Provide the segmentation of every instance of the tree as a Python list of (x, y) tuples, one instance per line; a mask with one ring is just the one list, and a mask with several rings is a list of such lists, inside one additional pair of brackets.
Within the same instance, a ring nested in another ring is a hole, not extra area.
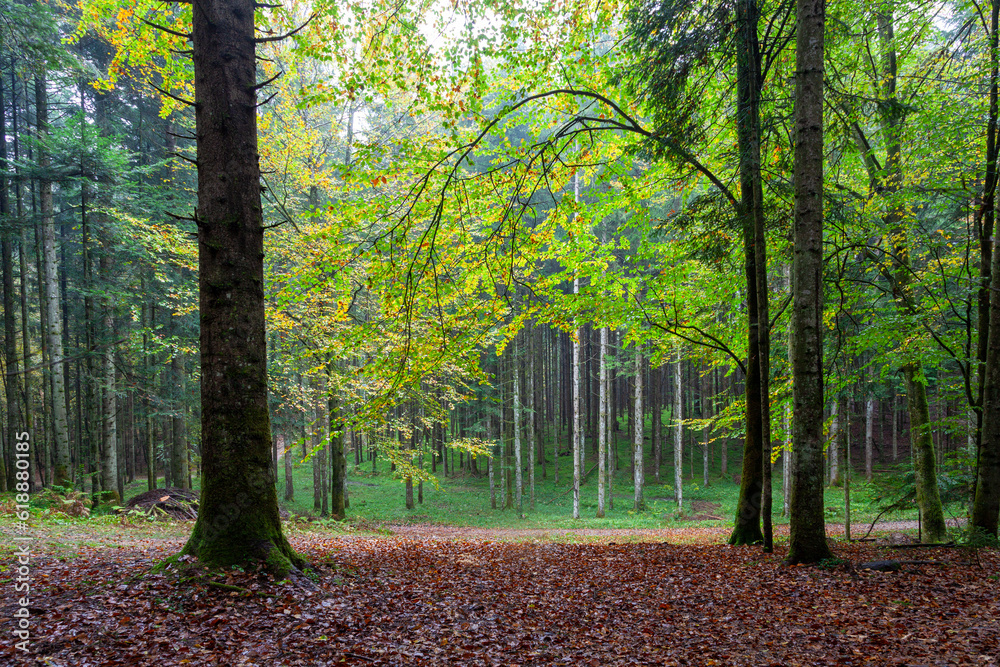
[(264, 562), (275, 572), (286, 573), (305, 564), (282, 535), (271, 458), (271, 438), (267, 399), (267, 380), (263, 277), (263, 223), (258, 159), (256, 113), (255, 4), (252, 0), (194, 0), (192, 41), (195, 82), (198, 165), (198, 209), (199, 269), (203, 479), (198, 519), (182, 552), (214, 567), (254, 561)]
[(823, 317), (823, 99), (825, 0), (797, 0), (795, 119), (795, 191), (793, 275), (792, 280), (793, 298), (791, 352), (793, 391), (793, 477), (790, 506), (790, 532), (789, 551), (786, 562), (793, 564), (815, 562), (831, 556), (825, 533), (823, 499), (824, 477), (823, 454)]

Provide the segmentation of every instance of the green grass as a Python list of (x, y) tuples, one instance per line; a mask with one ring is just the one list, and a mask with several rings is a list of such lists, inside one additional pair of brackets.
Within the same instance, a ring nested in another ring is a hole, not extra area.
[[(633, 510), (633, 485), (630, 468), (619, 469), (614, 481), (614, 507), (601, 519), (597, 519), (597, 473), (594, 469), (581, 485), (580, 520), (572, 519), (572, 466), (570, 457), (561, 457), (558, 484), (553, 479), (550, 451), (547, 478), (542, 478), (540, 464), (536, 468), (535, 507), (531, 509), (526, 471), (523, 516), (514, 509), (501, 509), (504, 499), (501, 490), (497, 491), (498, 509), (491, 509), (487, 476), (462, 473), (445, 478), (439, 465), (437, 489), (432, 483), (424, 483), (424, 501), (412, 510), (406, 510), (404, 483), (388, 471), (388, 462), (380, 461), (378, 474), (372, 474), (370, 461), (355, 469), (352, 459), (348, 467), (350, 507), (347, 513), (349, 522), (365, 524), (420, 522), (469, 527), (565, 529), (576, 528), (650, 528), (732, 524), (740, 487), (729, 477), (719, 476), (717, 460), (707, 486), (702, 484), (700, 454), (698, 450), (695, 463), (695, 479), (691, 479), (686, 462), (683, 489), (683, 509), (679, 511), (673, 499), (673, 465), (665, 465), (661, 471), (661, 482), (657, 484), (651, 472), (652, 461), (648, 459), (645, 490), (646, 510), (637, 512)], [(852, 525), (856, 533), (861, 524), (870, 523), (879, 512), (876, 500), (880, 485), (865, 483), (852, 482), (851, 495)], [(294, 474), (295, 499), (290, 502), (281, 501), (282, 506), (294, 514), (313, 515), (312, 463), (295, 465)], [(844, 519), (844, 492), (842, 486), (825, 490), (828, 523), (842, 523)], [(693, 521), (682, 518), (701, 513), (692, 510), (693, 501), (714, 503), (720, 507), (710, 513), (722, 517), (721, 521)], [(781, 470), (777, 466), (773, 477), (775, 524), (788, 523), (782, 515)], [(885, 515), (882, 520), (905, 520), (918, 518), (915, 509)], [(740, 452), (735, 444), (729, 454), (729, 473), (739, 472)], [(283, 471), (279, 471), (279, 499), (284, 497)], [(588, 452), (585, 469), (590, 470), (596, 461)], [(951, 513), (963, 513), (961, 507), (952, 506)], [(620, 465), (625, 464), (625, 456), (620, 454)]]
[[(735, 514), (739, 488), (731, 477), (740, 471), (741, 443), (732, 442), (728, 453), (729, 469), (725, 479), (720, 474), (719, 450), (714, 446), (709, 486), (702, 485), (700, 449), (695, 449), (695, 478), (691, 480), (689, 460), (684, 461), (683, 509), (679, 511), (673, 499), (673, 461), (662, 467), (660, 484), (654, 480), (651, 459), (648, 455), (645, 492), (646, 510), (634, 512), (631, 468), (620, 468), (614, 480), (614, 504), (602, 519), (597, 519), (597, 471), (593, 470), (581, 486), (580, 520), (572, 519), (572, 464), (570, 456), (560, 456), (558, 484), (553, 478), (551, 446), (547, 448), (548, 478), (542, 479), (540, 464), (536, 466), (535, 506), (531, 509), (526, 471), (523, 515), (512, 509), (502, 509), (504, 499), (501, 490), (497, 491), (498, 509), (491, 509), (487, 475), (461, 474), (445, 477), (439, 464), (437, 476), (438, 486), (425, 481), (422, 502), (412, 510), (405, 509), (405, 485), (389, 471), (388, 461), (380, 458), (376, 475), (372, 473), (370, 460), (356, 468), (349, 453), (348, 470), (350, 506), (346, 523), (369, 528), (383, 524), (420, 523), (486, 528), (530, 528), (555, 530), (581, 528), (649, 529), (666, 527), (729, 526)], [(279, 462), (278, 496), (280, 505), (294, 515), (309, 517), (319, 516), (313, 508), (312, 461), (301, 462), (301, 450), (296, 448), (293, 475), (295, 493), (293, 501), (284, 501), (284, 462)], [(873, 485), (865, 484), (861, 475), (856, 473), (851, 488), (852, 531), (857, 536), (878, 514), (879, 481), (901, 473), (905, 466), (896, 471), (880, 474)], [(827, 523), (844, 522), (844, 489), (838, 486), (825, 491)], [(779, 526), (789, 520), (782, 516), (781, 463), (775, 469), (773, 484), (774, 523)], [(693, 521), (682, 518), (695, 514), (691, 504), (698, 500), (720, 506), (710, 513), (723, 520)], [(917, 514), (915, 509), (885, 514), (881, 520), (916, 520)], [(145, 480), (137, 480), (126, 487), (126, 499), (146, 490)], [(961, 505), (946, 506), (946, 517), (965, 514)], [(626, 466), (627, 444), (619, 442), (619, 466)], [(588, 450), (584, 468), (590, 471), (597, 460)]]

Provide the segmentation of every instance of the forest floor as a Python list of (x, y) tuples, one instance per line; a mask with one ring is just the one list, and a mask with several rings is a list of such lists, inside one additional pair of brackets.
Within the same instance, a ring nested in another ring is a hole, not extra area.
[[(941, 548), (896, 550), (882, 544), (833, 541), (836, 558), (817, 567), (786, 567), (781, 561), (787, 550), (780, 535), (773, 555), (755, 547), (728, 547), (723, 527), (685, 527), (662, 530), (493, 530), (415, 524), (379, 527), (378, 534), (289, 526), (290, 541), (314, 565), (315, 592), (253, 572), (232, 571), (180, 581), (175, 573), (149, 574), (150, 567), (180, 550), (191, 524), (183, 522), (130, 526), (69, 522), (35, 529), (30, 566), (31, 590), (28, 653), (17, 650), (11, 631), (20, 593), (15, 592), (16, 558), (8, 536), (0, 554), (0, 613), (5, 619), (0, 665), (156, 665), (401, 665), (1000, 665), (1000, 551)], [(884, 558), (903, 560), (900, 573), (856, 569), (861, 562)], [(4, 523), (0, 529), (7, 537), (14, 527)]]

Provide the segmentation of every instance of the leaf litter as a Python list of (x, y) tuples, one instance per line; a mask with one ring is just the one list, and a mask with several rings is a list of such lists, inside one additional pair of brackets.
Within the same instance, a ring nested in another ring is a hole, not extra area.
[[(822, 567), (784, 567), (782, 546), (767, 555), (758, 547), (668, 543), (644, 533), (633, 543), (627, 531), (585, 536), (586, 543), (552, 542), (567, 531), (523, 535), (533, 542), (462, 537), (460, 530), (436, 528), (399, 537), (328, 536), (317, 532), (292, 533), (291, 542), (314, 566), (315, 593), (259, 573), (235, 571), (185, 579), (172, 572), (150, 574), (151, 567), (181, 549), (182, 541), (134, 540), (118, 549), (90, 545), (35, 555), (32, 565), (31, 637), (29, 654), (18, 652), (9, 638), (0, 649), (0, 664), (85, 666), (284, 665), (469, 665), (1000, 665), (1000, 553), (983, 549), (977, 562), (961, 549), (928, 549), (921, 565), (904, 565), (898, 574), (859, 570), (849, 565), (899, 556), (876, 545), (836, 543), (837, 561)], [(18, 601), (8, 569), (0, 604), (9, 619)]]

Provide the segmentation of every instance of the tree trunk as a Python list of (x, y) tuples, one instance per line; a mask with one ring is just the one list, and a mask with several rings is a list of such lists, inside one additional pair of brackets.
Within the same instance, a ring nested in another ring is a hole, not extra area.
[(608, 332), (607, 327), (602, 327), (600, 331), (599, 370), (598, 447), (598, 499), (597, 518), (603, 518), (605, 514), (605, 489), (607, 474), (608, 422), (608, 394), (607, 390), (608, 372), (607, 362)]
[(293, 459), (294, 444), (294, 440), (289, 439), (287, 446), (283, 448), (284, 464), (285, 488), (284, 497), (286, 501), (294, 501), (294, 496)]
[[(577, 328), (572, 344), (572, 437), (573, 475), (573, 502), (572, 515), (574, 519), (580, 519), (580, 489), (582, 452), (581, 431), (581, 394), (580, 359), (580, 342), (579, 337), (582, 329)], [(574, 294), (579, 294), (579, 278), (575, 278), (573, 285)]]
[(676, 357), (674, 368), (674, 408), (672, 417), (675, 423), (674, 446), (674, 497), (678, 510), (682, 510), (683, 505), (683, 424), (682, 361), (681, 348), (677, 348)]
[(206, 564), (220, 567), (253, 561), (264, 562), (273, 573), (284, 574), (305, 563), (293, 550), (282, 533), (270, 453), (271, 433), (268, 410), (263, 277), (263, 223), (256, 129), (256, 71), (254, 29), (254, 3), (250, 0), (193, 0), (193, 57), (195, 81), (198, 170), (198, 211), (202, 435), (202, 487), (198, 518), (183, 553), (193, 555)]
[(643, 427), (644, 423), (643, 414), (643, 360), (640, 345), (637, 341), (635, 353), (634, 400), (633, 464), (634, 496), (634, 511), (645, 510), (644, 493), (644, 474)]
[(52, 392), (50, 399), (54, 445), (54, 457), (53, 483), (65, 487), (72, 485), (64, 368), (63, 332), (55, 238), (55, 225), (52, 181), (47, 177), (51, 161), (47, 151), (48, 119), (48, 99), (45, 75), (37, 75), (35, 83), (37, 130), (39, 139), (37, 163), (41, 174), (39, 181), (39, 200), (42, 249), (44, 256), (44, 268), (46, 327), (45, 336), (48, 350)]
[(513, 379), (513, 436), (515, 476), (515, 503), (518, 515), (523, 514), (523, 490), (522, 457), (521, 422), (520, 372), (515, 358), (512, 369)]
[[(116, 397), (116, 371), (114, 361), (114, 345), (107, 341), (101, 355), (103, 363), (103, 379), (102, 383), (103, 397), (101, 413), (102, 421), (101, 429), (103, 456), (101, 474), (105, 502), (111, 502), (116, 505), (121, 503), (121, 499), (117, 490), (118, 470), (118, 447)], [(107, 337), (111, 336), (114, 328), (110, 300), (105, 298), (102, 305), (104, 312), (103, 324)], [(101, 260), (102, 275), (109, 276), (109, 248), (106, 247)]]
[(185, 415), (186, 411), (184, 386), (185, 382), (184, 369), (179, 350), (175, 350), (171, 361), (172, 391), (174, 397), (172, 415), (172, 431), (173, 435), (170, 460), (171, 476), (176, 487), (185, 489), (189, 487), (188, 482), (189, 473), (188, 446)]
[(831, 404), (831, 423), (829, 431), (829, 438), (828, 455), (830, 466), (829, 474), (830, 486), (839, 486), (841, 483), (841, 476), (839, 462), (839, 452), (837, 447), (839, 427), (839, 400), (835, 397)]
[(339, 400), (333, 393), (334, 389), (331, 388), (331, 394), (328, 400), (328, 423), (330, 442), (330, 454), (331, 458), (330, 473), (331, 506), (330, 511), (332, 517), (338, 520), (344, 519), (346, 515), (346, 459), (344, 451), (344, 426), (340, 414)]
[(875, 401), (874, 396), (869, 396), (866, 401), (865, 436), (865, 451), (866, 481), (871, 484), (873, 472), (873, 425)]
[[(528, 338), (528, 351), (529, 365), (527, 381), (527, 393), (529, 402), (528, 423), (528, 441), (527, 445), (529, 454), (528, 469), (529, 479), (530, 509), (535, 510), (535, 483), (536, 447), (537, 433), (536, 435), (538, 401), (536, 400), (534, 379), (536, 368), (536, 333), (532, 330)], [(544, 450), (542, 450), (543, 457), (544, 461)]]
[(791, 492), (789, 549), (786, 562), (790, 564), (811, 563), (832, 557), (825, 534), (824, 499), (823, 424), (824, 420), (823, 363), (823, 97), (825, 0), (797, 0), (794, 181), (795, 187), (791, 360), (793, 384), (793, 480)]
[[(994, 252), (995, 194), (998, 182), (997, 162), (1000, 145), (998, 138), (998, 102), (1000, 87), (1000, 1), (992, 0), (989, 36), (990, 72), (990, 89), (984, 185), (980, 205), (976, 213), (975, 228), (979, 241), (979, 288), (977, 298), (978, 322), (978, 339), (977, 354), (979, 379), (977, 394), (972, 403), (975, 410), (975, 441), (973, 446), (976, 456), (976, 475), (972, 514), (972, 525), (996, 537), (1000, 510), (1000, 426), (996, 415), (997, 405), (1000, 405), (1000, 389), (997, 366), (999, 357), (990, 365), (990, 352), (998, 343), (996, 332), (999, 325), (995, 323), (998, 300), (998, 262)], [(992, 422), (988, 444), (985, 433), (987, 420)], [(987, 418), (989, 408), (995, 412)]]
[[(4, 385), (7, 409), (4, 455), (0, 463), (0, 489), (13, 491), (16, 487), (14, 456), (16, 435), (23, 430), (22, 415), (22, 393), (20, 385), (19, 362), (16, 345), (17, 335), (13, 261), (14, 232), (8, 220), (10, 213), (9, 193), (6, 175), (10, 170), (7, 160), (6, 121), (3, 85), (0, 81), (0, 219), (5, 223), (0, 231), (0, 252), (2, 268), (4, 346), (6, 376)], [(26, 327), (27, 323), (23, 321), (22, 326)]]
[(976, 487), (972, 510), (971, 522), (974, 527), (994, 537), (998, 536), (998, 518), (1000, 514), (1000, 253), (995, 252), (993, 258), (992, 282), (991, 287), (993, 293), (990, 304), (988, 344), (984, 377), (983, 408), (983, 426), (977, 466)]

